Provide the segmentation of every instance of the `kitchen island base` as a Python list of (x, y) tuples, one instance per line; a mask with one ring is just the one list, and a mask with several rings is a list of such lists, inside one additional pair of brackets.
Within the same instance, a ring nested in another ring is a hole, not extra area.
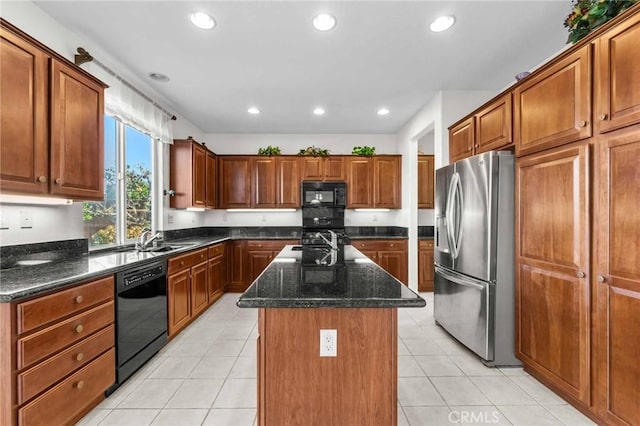
[[(397, 308), (260, 308), (259, 313), (258, 361), (258, 426), (280, 425), (397, 425)], [(320, 329), (337, 330), (337, 357), (320, 357)]]

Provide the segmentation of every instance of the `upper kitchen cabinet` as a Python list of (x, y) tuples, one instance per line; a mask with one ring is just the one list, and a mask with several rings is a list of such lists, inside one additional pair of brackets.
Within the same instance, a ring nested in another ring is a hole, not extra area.
[(187, 208), (194, 207), (198, 208), (215, 207), (216, 166), (214, 154), (209, 151), (202, 145), (190, 138), (183, 140), (175, 140), (170, 149), (170, 188), (175, 191), (175, 195), (170, 198), (170, 208)]
[(514, 137), (517, 155), (521, 156), (590, 137), (592, 133), (591, 114), (591, 45), (587, 44), (556, 62), (544, 70), (529, 77), (514, 90)]
[(434, 176), (435, 171), (434, 162), (434, 155), (418, 155), (418, 209), (434, 209)]
[(401, 155), (377, 155), (373, 157), (361, 157), (355, 156), (347, 159), (347, 171), (346, 175), (347, 189), (347, 208), (382, 208), (397, 209), (401, 208)]
[(252, 158), (252, 180), (251, 185), (252, 199), (251, 207), (264, 208), (276, 208), (276, 157), (258, 156)]
[(475, 130), (474, 153), (475, 154), (498, 149), (503, 149), (513, 144), (512, 131), (512, 98), (511, 93), (507, 93), (475, 113)]
[(449, 128), (449, 150), (450, 162), (453, 163), (461, 159), (471, 156), (473, 152), (475, 133), (475, 118), (472, 116)]
[(301, 180), (322, 181), (345, 181), (345, 156), (335, 155), (331, 156), (323, 156), (315, 157), (303, 156), (301, 162)]
[(595, 87), (597, 99), (595, 106), (594, 114), (599, 126), (600, 133), (606, 132), (640, 122), (640, 15), (635, 15), (626, 21), (606, 32), (598, 40), (596, 46), (596, 83)]
[(104, 164), (104, 84), (2, 19), (0, 25), (0, 82), (2, 89), (0, 96), (0, 188), (3, 192), (48, 195), (84, 200), (103, 200), (104, 170), (100, 165)]
[(300, 167), (301, 162), (299, 157), (295, 156), (281, 156), (276, 158), (276, 189), (277, 193), (276, 200), (277, 207), (286, 208), (299, 208), (301, 205)]
[(247, 156), (218, 156), (219, 176), (219, 184), (220, 208), (251, 208), (251, 172), (252, 168), (251, 157)]

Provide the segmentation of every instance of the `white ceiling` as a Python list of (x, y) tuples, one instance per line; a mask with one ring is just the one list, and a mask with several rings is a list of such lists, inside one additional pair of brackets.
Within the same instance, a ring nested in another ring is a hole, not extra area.
[[(570, 8), (570, 1), (558, 1), (448, 1), (350, 1), (328, 2), (302, 1), (293, 2), (275, 1), (155, 1), (35, 1), (37, 5), (71, 30), (93, 40), (143, 79), (151, 72), (167, 74), (171, 80), (167, 83), (149, 83), (171, 102), (172, 107), (207, 133), (395, 133), (439, 90), (500, 90), (514, 81), (514, 76), (539, 64), (564, 47), (567, 34), (562, 23)], [(212, 15), (218, 24), (212, 31), (200, 30), (190, 24), (188, 14), (197, 9)], [(310, 22), (316, 14), (325, 10), (337, 17), (337, 28), (325, 33), (314, 30)], [(444, 33), (431, 33), (427, 25), (440, 14), (456, 15), (456, 25)], [(323, 117), (313, 116), (312, 109), (320, 104), (328, 111)], [(246, 111), (252, 104), (261, 108), (262, 114), (252, 117)], [(380, 106), (387, 106), (392, 112), (386, 117), (376, 116)]]

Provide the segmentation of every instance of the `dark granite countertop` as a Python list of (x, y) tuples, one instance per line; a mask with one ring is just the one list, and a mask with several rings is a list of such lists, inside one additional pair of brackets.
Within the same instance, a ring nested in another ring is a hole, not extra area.
[[(295, 246), (287, 245), (238, 300), (237, 305), (242, 308), (355, 308), (422, 307), (426, 305), (425, 300), (368, 258), (351, 245), (343, 246), (334, 256), (335, 264), (331, 265), (331, 253), (328, 249), (306, 250), (295, 250)], [(315, 264), (316, 259), (320, 261), (329, 261), (327, 265)]]
[(84, 281), (116, 273), (130, 267), (135, 264), (143, 264), (176, 255), (229, 239), (227, 236), (205, 236), (169, 241), (173, 245), (179, 245), (183, 247), (167, 252), (137, 252), (133, 250), (121, 252), (107, 251), (92, 253), (54, 260), (49, 260), (45, 263), (22, 266), (5, 269), (0, 271), (0, 303), (16, 301), (25, 298), (78, 284)]

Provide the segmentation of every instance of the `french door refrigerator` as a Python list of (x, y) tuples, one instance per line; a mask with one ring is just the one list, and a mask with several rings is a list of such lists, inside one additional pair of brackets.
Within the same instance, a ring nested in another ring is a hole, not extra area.
[(436, 170), (435, 213), (435, 264), (434, 315), (437, 323), (481, 358), (484, 363), (491, 366), (505, 366), (522, 365), (514, 354), (514, 160), (512, 153), (503, 151), (490, 151), (457, 162)]

